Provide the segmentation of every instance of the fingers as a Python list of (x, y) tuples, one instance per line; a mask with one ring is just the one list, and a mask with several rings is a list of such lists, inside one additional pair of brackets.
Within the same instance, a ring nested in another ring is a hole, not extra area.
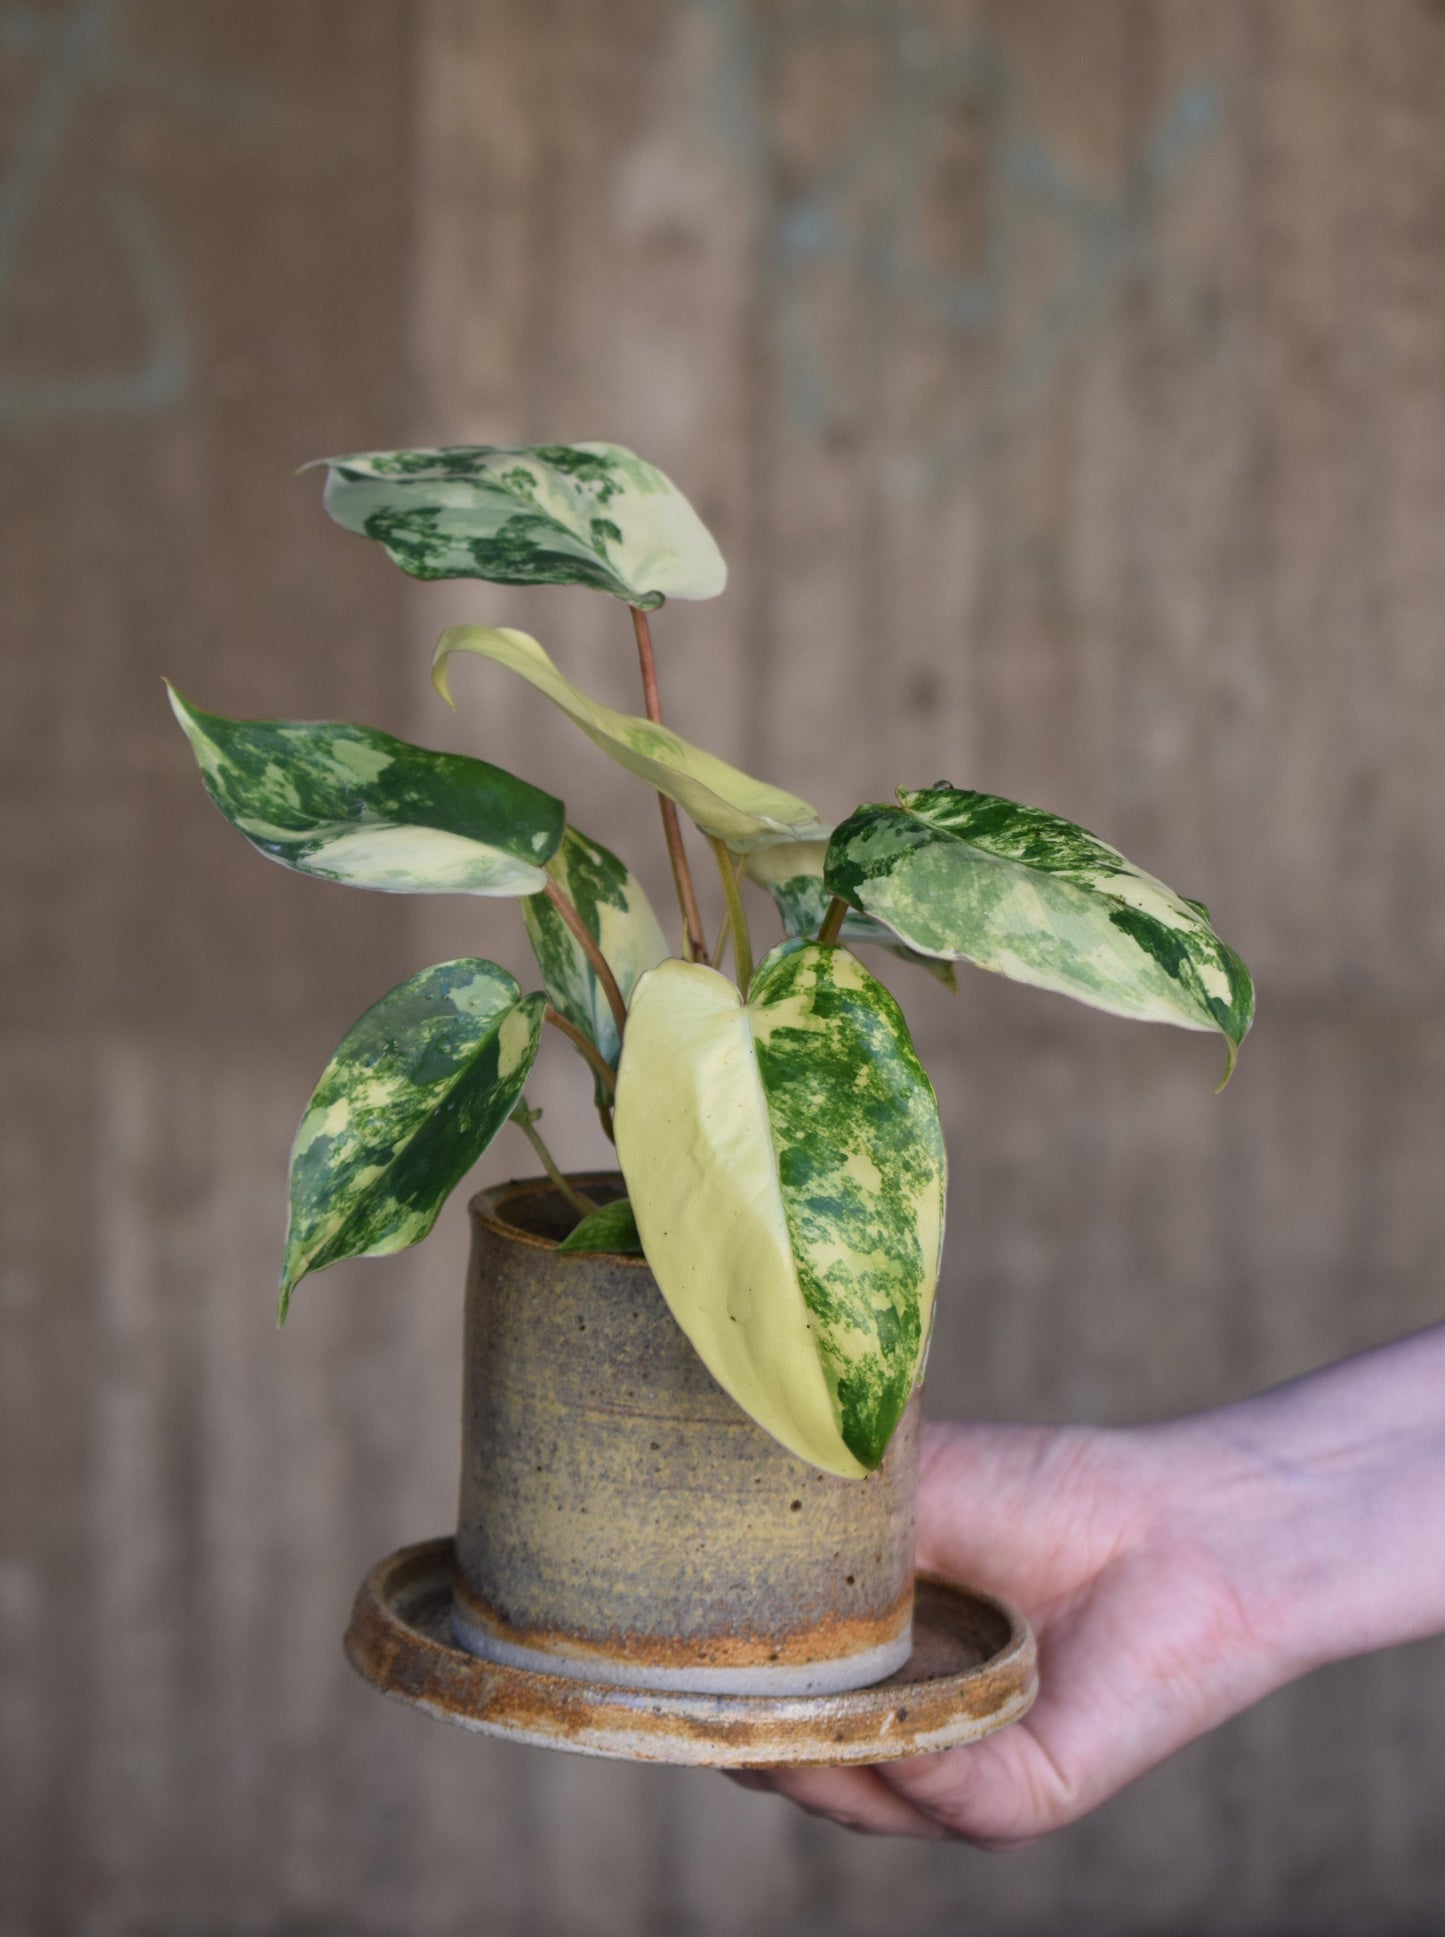
[(744, 1788), (775, 1791), (809, 1812), (861, 1833), (940, 1840), (948, 1834), (944, 1826), (890, 1786), (873, 1767), (853, 1768), (799, 1768), (727, 1771), (731, 1779)]
[(1021, 1726), (999, 1740), (969, 1745), (880, 1766), (876, 1772), (883, 1785), (949, 1836), (983, 1848), (999, 1850), (1018, 1847), (1071, 1820), (1077, 1810), (1036, 1743)]
[(774, 1791), (807, 1810), (864, 1833), (964, 1841), (984, 1849), (1017, 1848), (1080, 1814), (1077, 1800), (1038, 1743), (1021, 1727), (997, 1740), (862, 1768), (812, 1768), (730, 1771), (731, 1778), (745, 1788)]

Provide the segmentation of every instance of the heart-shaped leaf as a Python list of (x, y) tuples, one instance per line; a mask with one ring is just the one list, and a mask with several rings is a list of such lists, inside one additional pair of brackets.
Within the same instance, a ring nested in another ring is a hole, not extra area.
[(723, 591), (727, 570), (715, 542), (685, 497), (662, 472), (622, 447), (600, 442), (535, 447), (456, 446), (441, 449), (367, 453), (327, 460), (326, 509), (344, 527), (382, 542), (392, 560), (411, 576), (427, 579), (468, 576), (509, 584), (582, 584), (643, 608), (656, 607), (666, 598), (707, 599)]
[(512, 668), (558, 706), (611, 759), (676, 802), (705, 834), (722, 839), (733, 851), (744, 852), (775, 836), (804, 834), (819, 824), (816, 810), (794, 795), (754, 779), (664, 727), (642, 717), (622, 714), (588, 697), (566, 679), (534, 637), (515, 629), (459, 626), (444, 632), (434, 652), (433, 684), (450, 705), (447, 661), (456, 652), (475, 654)]
[(877, 1466), (917, 1379), (931, 1316), (943, 1227), (945, 1159), (936, 1101), (895, 1000), (846, 949), (785, 943), (764, 959), (745, 1004), (733, 983), (712, 969), (669, 959), (641, 979), (634, 994), (618, 1077), (616, 1146), (648, 1262), (678, 1323), (716, 1379), (758, 1423), (801, 1458), (834, 1473), (856, 1476)]
[(853, 906), (884, 922), (911, 947), (940, 958), (965, 959), (1019, 981), (1055, 990), (1112, 1013), (1224, 1035), (1231, 1069), (1253, 1015), (1253, 991), (1245, 966), (1214, 932), (1201, 905), (1184, 899), (1091, 834), (1065, 819), (997, 797), (940, 784), (931, 789), (899, 792), (900, 806), (873, 804), (859, 808), (831, 837), (825, 869), (826, 886)]
[(630, 1201), (625, 1196), (601, 1207), (584, 1217), (556, 1247), (559, 1252), (582, 1254), (642, 1255), (642, 1247)]
[(168, 687), (173, 710), (188, 736), (213, 802), (260, 852), (297, 872), (386, 892), (528, 896), (546, 886), (543, 868), (561, 841), (566, 813), (562, 802), (485, 761), (417, 747), (384, 733), (350, 724), (235, 720), (200, 711)]
[[(833, 898), (823, 881), (824, 859), (832, 828), (820, 827), (815, 838), (779, 841), (757, 848), (747, 858), (744, 872), (771, 893), (787, 938), (810, 940), (817, 935)], [(957, 993), (957, 978), (951, 962), (924, 955), (902, 943), (893, 932), (875, 919), (850, 910), (843, 920), (839, 939), (846, 943), (874, 945), (933, 976), (952, 993)]]
[[(640, 976), (668, 956), (669, 948), (643, 887), (617, 856), (570, 825), (546, 869), (571, 901), (613, 972), (625, 1003)], [(612, 1010), (586, 954), (545, 893), (524, 899), (520, 908), (551, 1005), (594, 1043), (610, 1066), (616, 1068), (620, 1045)], [(610, 1100), (598, 1082), (598, 1102)]]
[(348, 1032), (322, 1075), (299, 1126), (291, 1157), (289, 1226), (280, 1294), (280, 1319), (300, 1278), (346, 1257), (388, 1255), (413, 1245), (429, 1233), (447, 1196), (490, 1144), (516, 1104), (537, 1052), (547, 997), (540, 993), (523, 998), (514, 977), (489, 960), (459, 959), (422, 970), (385, 994)]

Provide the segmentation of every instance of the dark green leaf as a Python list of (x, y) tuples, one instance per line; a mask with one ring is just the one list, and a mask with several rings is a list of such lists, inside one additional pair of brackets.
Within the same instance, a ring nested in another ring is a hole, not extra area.
[(584, 1218), (557, 1247), (560, 1252), (596, 1254), (642, 1255), (642, 1247), (629, 1199), (623, 1197), (601, 1207)]

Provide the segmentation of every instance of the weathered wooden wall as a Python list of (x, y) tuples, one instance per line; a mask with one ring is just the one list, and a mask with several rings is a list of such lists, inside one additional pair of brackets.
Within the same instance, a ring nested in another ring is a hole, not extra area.
[[(1126, 1026), (987, 977), (908, 993), (955, 1153), (947, 1290), (931, 1385), (935, 1411), (1122, 1420), (1214, 1402), (1441, 1316), (1445, 1149), (1445, 650), (1445, 9), (1429, 0), (773, 0), (39, 0), (0, 7), (0, 374), (4, 859), (0, 1281), (0, 1930), (8, 1937), (374, 1932), (403, 1937), (1110, 1931), (1445, 1930), (1442, 1643), (1331, 1670), (1235, 1722), (1075, 1829), (1015, 1858), (860, 1841), (712, 1778), (573, 1761), (468, 1738), (376, 1700), (343, 1666), (337, 1642), (356, 1577), (375, 1555), (451, 1517), (461, 1234), (456, 1216), (413, 1258), (341, 1268), (309, 1287), (282, 1341), (269, 1320), (285, 1147), (308, 1085), (342, 1026), (399, 973), (462, 946), (521, 962), (506, 910), (347, 895), (264, 868), (207, 809), (159, 698), (160, 672), (221, 710), (346, 716), (482, 749), (556, 787), (603, 838), (652, 847), (652, 815), (527, 694), (474, 669), (454, 723), (426, 696), (425, 647), (441, 622), (497, 614), (537, 629), (584, 685), (632, 704), (625, 615), (593, 596), (404, 585), (381, 558), (328, 526), (294, 465), (324, 451), (420, 438), (617, 436), (669, 467), (717, 529), (734, 571), (724, 600), (660, 615), (664, 687), (676, 724), (837, 812), (942, 774), (1070, 813), (1209, 904), (1258, 974), (1261, 1016), (1234, 1087), (1216, 1101), (1208, 1043)], [(555, 1122), (576, 1086), (559, 1057), (538, 1086)], [(563, 1154), (591, 1161), (596, 1133), (560, 1129)]]

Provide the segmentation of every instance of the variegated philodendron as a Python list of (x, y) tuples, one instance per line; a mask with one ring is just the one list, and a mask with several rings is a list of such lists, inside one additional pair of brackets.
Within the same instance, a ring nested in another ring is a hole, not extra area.
[(464, 958), (422, 970), (385, 995), (349, 1030), (321, 1078), (300, 1123), (291, 1158), (291, 1211), (280, 1297), (281, 1318), (301, 1277), (347, 1257), (386, 1255), (415, 1244), (430, 1231), (447, 1196), (490, 1144), (518, 1100), (538, 1049), (545, 996), (523, 997), (515, 979), (491, 961)]
[(346, 724), (231, 720), (193, 707), (171, 688), (171, 705), (190, 741), (208, 791), (221, 812), (266, 856), (298, 871), (345, 884), (393, 892), (528, 896), (546, 887), (544, 867), (558, 849), (566, 816), (562, 802), (484, 761), (416, 747), (381, 732)]
[(936, 1101), (895, 1001), (852, 954), (842, 948), (784, 942), (759, 967), (747, 1001), (730, 979), (702, 965), (669, 960), (642, 979), (634, 997), (619, 1075), (616, 1123), (618, 1153), (645, 1253), (669, 1306), (714, 1376), (752, 1416), (801, 1457), (830, 1472), (855, 1475), (877, 1466), (918, 1374), (931, 1315), (943, 1227), (945, 1159)]
[(337, 523), (382, 543), (395, 563), (412, 576), (427, 579), (468, 576), (516, 585), (576, 584), (597, 589), (646, 610), (668, 598), (708, 599), (723, 591), (727, 571), (715, 542), (687, 500), (662, 472), (620, 446), (603, 442), (526, 448), (459, 446), (430, 450), (362, 454), (327, 460), (326, 507)]
[[(833, 829), (821, 826), (813, 839), (782, 839), (758, 848), (748, 855), (745, 870), (749, 878), (769, 889), (787, 938), (800, 939), (816, 936), (826, 917), (831, 897), (823, 878), (826, 851)], [(862, 943), (878, 947), (932, 975), (953, 993), (957, 993), (957, 977), (951, 962), (924, 955), (902, 943), (892, 931), (874, 918), (850, 910), (842, 921), (839, 938), (845, 944)]]
[(1184, 899), (1087, 831), (1053, 814), (994, 796), (941, 784), (929, 789), (899, 792), (900, 805), (872, 804), (860, 808), (836, 830), (829, 844), (824, 881), (833, 894), (884, 923), (913, 949), (939, 958), (967, 960), (1016, 980), (1054, 990), (1115, 1014), (1224, 1035), (1230, 1070), (1253, 1015), (1253, 990), (1243, 961), (1216, 936), (1204, 905)]
[(796, 796), (753, 778), (648, 718), (622, 714), (590, 698), (564, 677), (535, 638), (514, 629), (458, 626), (444, 632), (434, 652), (433, 682), (450, 705), (448, 662), (455, 653), (474, 654), (510, 667), (551, 700), (613, 761), (680, 805), (704, 834), (721, 839), (737, 854), (782, 837), (804, 836), (820, 824), (816, 810)]
[[(767, 1431), (815, 1467), (854, 1476), (876, 1467), (920, 1374), (930, 1329), (943, 1226), (945, 1161), (936, 1100), (894, 999), (851, 951), (878, 947), (954, 986), (960, 959), (1118, 1013), (1223, 1034), (1232, 1060), (1252, 1018), (1250, 978), (1199, 904), (1185, 900), (1081, 828), (1042, 811), (943, 784), (860, 809), (833, 831), (806, 800), (743, 772), (662, 724), (646, 610), (722, 591), (725, 565), (694, 509), (661, 472), (616, 445), (373, 452), (329, 461), (325, 503), (339, 523), (378, 540), (411, 575), (593, 587), (631, 605), (648, 715), (619, 713), (580, 690), (531, 635), (506, 627), (455, 625), (436, 646), (432, 680), (448, 703), (448, 666), (459, 652), (499, 663), (531, 684), (611, 760), (662, 797), (684, 940), (677, 960), (641, 884), (622, 860), (566, 821), (563, 802), (498, 767), (351, 724), (229, 720), (170, 695), (215, 804), (260, 852), (300, 872), (375, 890), (514, 898), (544, 987), (527, 995), (506, 968), (470, 957), (419, 971), (383, 997), (349, 1032), (317, 1085), (295, 1141), (281, 1310), (304, 1275), (346, 1257), (391, 1254), (426, 1235), (447, 1196), (511, 1115), (553, 1166), (522, 1093), (547, 1017), (591, 1065), (602, 1124), (614, 1132), (628, 1195), (596, 1207), (572, 1193), (579, 1220), (559, 1250), (644, 1255), (673, 1313), (714, 1376)], [(728, 910), (710, 951), (675, 808), (712, 843)], [(770, 894), (786, 938), (754, 973), (741, 878)], [(729, 944), (746, 986), (719, 972)]]
[[(640, 976), (669, 955), (668, 944), (642, 886), (614, 854), (573, 827), (568, 827), (561, 846), (546, 870), (566, 893), (612, 970), (626, 1001)], [(622, 1041), (592, 962), (552, 902), (540, 893), (521, 902), (523, 920), (552, 1006), (596, 1045), (606, 1063), (615, 1071)], [(597, 1101), (606, 1104), (609, 1095), (597, 1077)]]

